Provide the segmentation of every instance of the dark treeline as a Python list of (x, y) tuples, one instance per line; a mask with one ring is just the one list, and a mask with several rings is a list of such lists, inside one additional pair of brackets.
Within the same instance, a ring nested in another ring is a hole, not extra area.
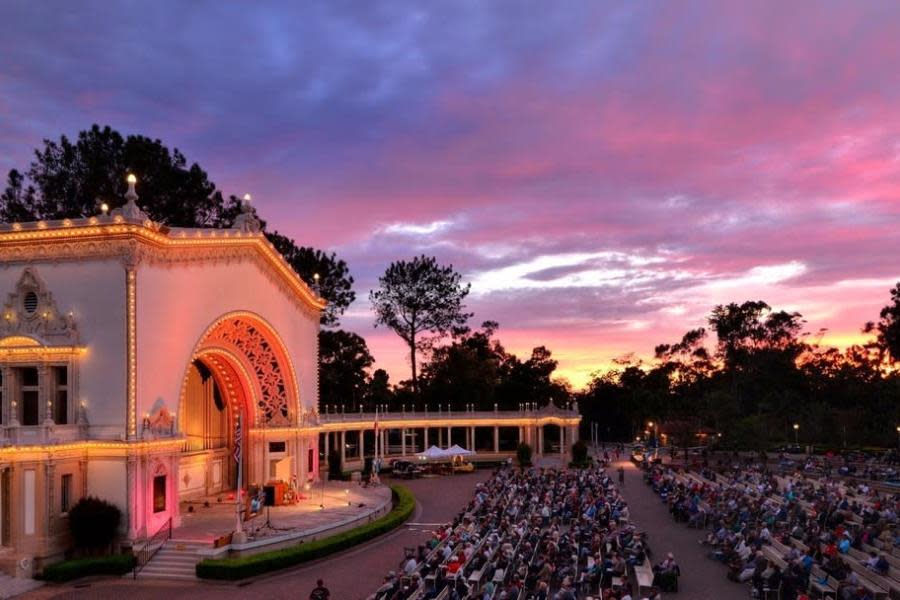
[(900, 377), (894, 367), (900, 355), (897, 330), (900, 313), (900, 284), (891, 291), (891, 303), (882, 310), (879, 321), (866, 324), (863, 331), (874, 334), (871, 342), (841, 350), (819, 344), (823, 331), (813, 337), (803, 332), (805, 323), (800, 314), (774, 310), (761, 300), (717, 306), (708, 317), (708, 327), (688, 331), (681, 340), (656, 346), (654, 359), (648, 365), (627, 356), (608, 372), (595, 374), (587, 390), (580, 395), (580, 406), (586, 422), (599, 422), (601, 439), (628, 440), (643, 433), (647, 422), (661, 423), (670, 433), (672, 444), (697, 445), (697, 432), (705, 431), (725, 447), (764, 448), (779, 442), (814, 443), (837, 449), (847, 446), (896, 446), (900, 421)]
[[(344, 410), (348, 411), (373, 410), (376, 405), (386, 405), (391, 410), (446, 410), (461, 411), (470, 406), (476, 410), (518, 410), (521, 402), (533, 402), (543, 407), (551, 400), (558, 406), (565, 406), (571, 399), (571, 392), (567, 384), (553, 378), (557, 363), (548, 349), (542, 346), (534, 348), (529, 356), (523, 359), (506, 351), (496, 336), (498, 323), (487, 321), (477, 331), (459, 327), (445, 344), (431, 346), (425, 353), (426, 359), (417, 380), (418, 392), (414, 390), (411, 379), (391, 385), (387, 373), (380, 368), (368, 376), (365, 369), (374, 363), (362, 337), (352, 334), (352, 338), (341, 336), (343, 344), (335, 345), (323, 342), (321, 349), (320, 401), (323, 411)], [(344, 332), (322, 332), (330, 338)], [(349, 374), (349, 364), (355, 365)]]

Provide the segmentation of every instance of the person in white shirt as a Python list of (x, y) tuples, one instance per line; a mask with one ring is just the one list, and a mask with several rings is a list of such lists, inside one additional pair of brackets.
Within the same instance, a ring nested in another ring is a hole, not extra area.
[(406, 575), (411, 575), (415, 572), (417, 567), (417, 563), (414, 557), (410, 557), (404, 565), (403, 570)]

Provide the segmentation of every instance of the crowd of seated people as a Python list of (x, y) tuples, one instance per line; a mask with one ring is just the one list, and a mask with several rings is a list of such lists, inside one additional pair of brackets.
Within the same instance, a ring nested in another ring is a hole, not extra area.
[(707, 531), (701, 543), (709, 546), (711, 557), (726, 564), (729, 578), (749, 585), (752, 593), (758, 597), (793, 599), (809, 594), (850, 599), (900, 597), (900, 558), (898, 530), (900, 495), (879, 493), (875, 487), (863, 482), (850, 482), (825, 476), (808, 476), (805, 466), (789, 476), (770, 471), (767, 462), (741, 460), (714, 470), (706, 467), (694, 472), (685, 472), (668, 465), (645, 465), (647, 481), (666, 503), (675, 520)]
[[(634, 566), (649, 565), (646, 537), (629, 522), (628, 507), (611, 478), (606, 474), (602, 463), (589, 469), (569, 470), (540, 469), (518, 470), (507, 467), (500, 469), (487, 481), (477, 485), (471, 501), (453, 521), (435, 530), (427, 543), (415, 548), (407, 548), (397, 570), (387, 575), (382, 586), (370, 597), (374, 600), (580, 600), (592, 598), (631, 600)], [(659, 599), (658, 592), (648, 590), (649, 598)]]

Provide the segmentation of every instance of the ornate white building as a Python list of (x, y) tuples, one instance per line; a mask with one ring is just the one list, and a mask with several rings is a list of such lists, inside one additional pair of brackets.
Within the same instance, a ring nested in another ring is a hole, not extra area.
[(263, 237), (254, 218), (246, 210), (232, 230), (169, 228), (149, 221), (137, 206), (132, 184), (124, 208), (88, 219), (0, 225), (0, 298), (5, 298), (0, 321), (0, 571), (23, 574), (61, 557), (68, 544), (67, 510), (80, 498), (89, 494), (116, 503), (123, 511), (125, 536), (135, 541), (156, 531), (171, 518), (177, 525), (179, 500), (235, 488), (236, 480), (235, 444), (242, 445), (243, 482), (256, 484), (288, 473), (301, 484), (318, 476), (317, 381), (317, 338), (320, 312), (325, 305)]
[[(0, 572), (26, 576), (61, 558), (70, 546), (68, 511), (80, 498), (90, 495), (115, 503), (123, 512), (122, 534), (126, 542), (137, 542), (180, 522), (179, 503), (236, 489), (239, 457), (242, 489), (278, 479), (300, 487), (319, 478), (319, 447), (336, 449), (343, 468), (358, 470), (371, 455), (405, 457), (435, 442), (448, 447), (457, 440), (489, 460), (507, 459), (520, 441), (534, 446), (537, 456), (555, 452), (565, 461), (581, 425), (577, 407), (560, 408), (523, 403), (518, 411), (405, 411), (390, 413), (318, 413), (318, 323), (326, 302), (304, 283), (265, 238), (246, 204), (233, 229), (178, 229), (154, 223), (138, 208), (132, 179), (123, 208), (86, 219), (0, 225), (0, 503)], [(545, 430), (555, 437), (545, 442)]]

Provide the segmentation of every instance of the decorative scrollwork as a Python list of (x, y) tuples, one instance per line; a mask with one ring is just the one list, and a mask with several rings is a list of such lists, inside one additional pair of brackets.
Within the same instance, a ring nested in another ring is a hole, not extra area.
[(266, 424), (272, 426), (290, 426), (290, 405), (288, 397), (288, 387), (280, 359), (277, 351), (264, 332), (251, 321), (238, 317), (232, 317), (222, 321), (210, 331), (204, 342), (216, 345), (225, 345), (235, 348), (246, 361), (258, 383), (261, 394), (257, 401), (257, 413)]
[(34, 269), (30, 267), (24, 270), (16, 286), (15, 291), (9, 294), (0, 319), (0, 338), (17, 335), (23, 335), (38, 339), (44, 345), (72, 345), (78, 342), (78, 332), (73, 314), (62, 313), (58, 308), (52, 294)]

